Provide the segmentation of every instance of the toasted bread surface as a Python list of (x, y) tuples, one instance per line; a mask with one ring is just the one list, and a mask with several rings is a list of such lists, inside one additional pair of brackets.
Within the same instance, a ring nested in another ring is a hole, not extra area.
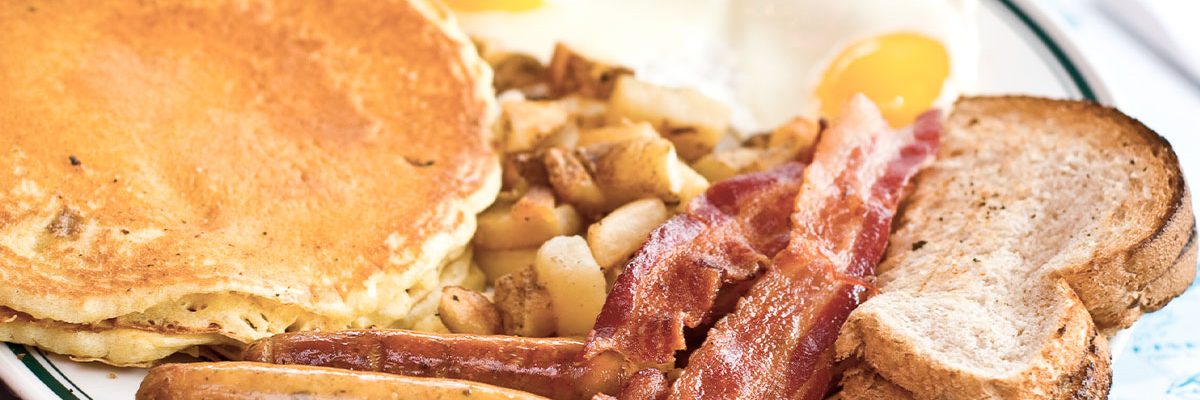
[(1105, 334), (1129, 325), (1142, 313), (1158, 308), (1183, 291), (1194, 277), (1196, 265), (1193, 209), (1174, 154), (1163, 138), (1115, 110), (1089, 103), (1021, 97), (981, 97), (960, 99), (949, 119), (938, 162), (918, 176), (913, 192), (898, 219), (878, 279), (881, 294), (865, 302), (847, 321), (837, 345), (840, 358), (855, 364), (843, 382), (846, 398), (867, 398), (898, 389), (919, 398), (1094, 398), (1106, 395), (1111, 377)]
[[(1109, 369), (1109, 356), (1105, 347), (1107, 343), (1103, 336), (1096, 336), (1083, 363), (1078, 368), (1059, 383), (1061, 398), (1085, 400), (1106, 398), (1111, 384), (1111, 369)], [(849, 368), (843, 375), (841, 391), (836, 394), (836, 399), (879, 399), (896, 400), (918, 398), (913, 393), (885, 379), (865, 364), (859, 364)], [(928, 391), (921, 391), (923, 398), (935, 397)], [(1015, 393), (1007, 397), (1022, 398), (1027, 397), (1022, 393)], [(991, 394), (986, 397), (1003, 397), (996, 394)], [(957, 393), (950, 390), (943, 390), (942, 392)], [(956, 394), (948, 397), (963, 396)]]
[[(420, 293), (405, 291), (437, 280), (438, 268), (463, 252), (474, 230), (475, 214), (492, 202), (499, 187), (499, 167), (489, 133), (495, 112), (490, 70), (439, 4), (424, 1), (264, 1), (60, 2), (5, 2), (0, 10), (0, 166), (0, 305), (36, 319), (95, 327), (114, 320), (137, 329), (168, 334), (174, 330), (241, 343), (287, 329), (391, 326), (405, 317)], [(38, 340), (11, 334), (0, 338), (38, 345)], [(233, 321), (196, 317), (207, 313)]]

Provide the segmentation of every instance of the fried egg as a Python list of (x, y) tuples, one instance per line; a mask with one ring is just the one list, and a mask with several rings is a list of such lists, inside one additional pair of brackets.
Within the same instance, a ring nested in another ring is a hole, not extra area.
[(812, 0), (447, 0), (466, 31), (498, 49), (531, 54), (546, 62), (556, 42), (561, 41), (587, 55), (633, 68), (641, 79), (664, 85), (693, 87), (733, 108), (735, 128), (750, 133), (772, 127), (800, 114), (812, 118), (836, 116), (844, 102), (860, 91), (879, 105), (892, 126), (909, 125), (916, 115), (932, 107), (948, 107), (960, 92), (973, 88), (978, 53), (974, 19), (975, 0), (845, 0), (835, 2)]
[(844, 102), (859, 91), (876, 103), (893, 126), (906, 126), (920, 113), (931, 107), (948, 107), (960, 92), (973, 88), (978, 47), (974, 21), (976, 2), (971, 0), (847, 0), (834, 2), (822, 0), (748, 0), (731, 9), (730, 46), (738, 51), (741, 62), (738, 66), (736, 83), (737, 97), (765, 124), (779, 123), (798, 111), (809, 116), (834, 117)]

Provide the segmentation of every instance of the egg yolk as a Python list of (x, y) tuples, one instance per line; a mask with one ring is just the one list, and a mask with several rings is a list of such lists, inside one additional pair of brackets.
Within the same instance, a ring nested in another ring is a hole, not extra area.
[(446, 4), (456, 11), (463, 12), (505, 11), (512, 12), (517, 12), (531, 10), (539, 7), (543, 4), (543, 0), (445, 0)]
[(857, 93), (862, 93), (877, 104), (891, 126), (899, 127), (911, 124), (919, 114), (928, 109), (939, 96), (950, 69), (949, 55), (944, 46), (934, 39), (916, 33), (898, 32), (870, 38), (854, 43), (842, 50), (824, 73), (816, 91), (821, 114), (828, 117), (837, 116), (844, 103)]

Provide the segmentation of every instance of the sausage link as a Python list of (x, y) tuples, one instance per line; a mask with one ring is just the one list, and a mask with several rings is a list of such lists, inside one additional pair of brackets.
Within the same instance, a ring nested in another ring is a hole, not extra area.
[(314, 400), (355, 399), (422, 400), (536, 400), (545, 398), (528, 393), (474, 382), (457, 380), (409, 377), (381, 373), (348, 371), (340, 369), (305, 366), (284, 366), (250, 362), (218, 362), (209, 363), (166, 364), (153, 368), (142, 382), (136, 396), (138, 400), (209, 399), (216, 400), (283, 399), (301, 398)]
[(440, 334), (398, 330), (351, 330), (335, 332), (301, 332), (281, 334), (257, 341), (246, 349), (242, 359), (277, 364), (298, 364), (390, 373), (408, 376), (463, 379), (526, 391), (555, 399), (587, 399), (598, 392), (617, 392), (626, 377), (632, 373), (622, 360), (612, 357), (589, 360), (586, 365), (578, 363), (583, 346), (580, 340), (560, 338), (527, 338), (511, 336), (487, 335)]

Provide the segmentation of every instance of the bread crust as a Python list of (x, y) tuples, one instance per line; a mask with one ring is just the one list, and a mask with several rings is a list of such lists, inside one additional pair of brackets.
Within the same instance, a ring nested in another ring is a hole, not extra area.
[[(1087, 101), (1057, 100), (1026, 96), (988, 96), (961, 98), (956, 107), (969, 106), (972, 112), (981, 115), (1016, 111), (1036, 115), (1071, 115), (1086, 123), (1105, 124), (1140, 142), (1133, 145), (1145, 146), (1160, 163), (1168, 181), (1159, 189), (1167, 191), (1167, 200), (1159, 205), (1161, 209), (1149, 224), (1155, 228), (1138, 237), (1122, 238), (1122, 245), (1107, 248), (1088, 263), (1082, 263), (1060, 272), (1087, 307), (1099, 329), (1107, 335), (1128, 327), (1142, 314), (1159, 309), (1186, 290), (1195, 278), (1197, 270), (1196, 225), (1190, 190), (1186, 184), (1175, 152), (1167, 140), (1137, 120), (1114, 108)], [(1115, 147), (1124, 143), (1108, 143)]]
[[(1072, 373), (1067, 374), (1058, 389), (1060, 400), (1086, 400), (1107, 398), (1111, 384), (1111, 371), (1107, 349), (1108, 344), (1103, 335), (1094, 335), (1086, 357)], [(917, 395), (888, 380), (873, 370), (869, 364), (859, 362), (845, 372), (841, 381), (842, 388), (835, 399), (886, 400), (917, 399)], [(934, 399), (940, 397), (934, 396), (920, 397)]]
[[(929, 354), (941, 354), (925, 338), (920, 346), (912, 333), (897, 329), (888, 309), (868, 301), (850, 316), (838, 341), (838, 357), (851, 366), (843, 380), (842, 398), (1045, 398), (1046, 399), (1106, 398), (1111, 383), (1111, 363), (1106, 336), (1131, 324), (1143, 313), (1160, 308), (1184, 291), (1196, 276), (1196, 231), (1189, 189), (1184, 185), (1177, 158), (1166, 141), (1143, 125), (1113, 109), (1083, 101), (1050, 100), (1025, 96), (972, 97), (959, 100), (947, 129), (972, 130), (979, 121), (990, 121), (988, 134), (1003, 134), (1004, 126), (1018, 138), (1031, 135), (1020, 131), (1044, 132), (1039, 128), (1061, 136), (1073, 150), (1061, 150), (1064, 158), (1084, 148), (1108, 150), (1100, 158), (1110, 163), (1129, 157), (1128, 189), (1137, 191), (1112, 197), (1099, 196), (1102, 199), (1114, 199), (1087, 209), (1107, 213), (1096, 217), (1105, 222), (1065, 225), (1087, 229), (1088, 239), (1054, 231), (1052, 242), (1079, 245), (1045, 256), (1042, 248), (999, 248), (1004, 251), (1016, 251), (1016, 260), (1038, 263), (1012, 273), (1031, 277), (1002, 292), (1010, 296), (1037, 296), (1038, 301), (1013, 299), (1022, 304), (1038, 304), (1042, 321), (1052, 321), (1059, 330), (1036, 331), (1020, 345), (1041, 350), (1032, 354), (1013, 350), (1018, 362), (997, 370), (970, 369), (954, 360), (943, 360)], [(916, 181), (916, 192), (893, 230), (905, 230), (908, 222), (919, 228), (910, 228), (907, 237), (894, 242), (887, 258), (897, 257), (899, 261), (882, 265), (879, 298), (894, 303), (928, 296), (922, 283), (895, 276), (933, 261), (904, 240), (938, 234), (939, 224), (908, 221), (908, 214), (930, 219), (947, 204), (959, 205), (963, 197), (943, 203), (937, 185), (950, 185), (958, 171), (972, 171), (972, 134), (958, 135), (949, 158), (955, 163), (935, 175), (941, 182), (930, 182), (924, 172)], [(1013, 149), (1012, 137), (991, 142), (1001, 147), (976, 151), (992, 151), (987, 162), (1005, 159), (997, 155)], [(988, 233), (978, 227), (948, 228), (957, 238)], [(1058, 161), (1056, 153), (1035, 161), (1050, 166)], [(969, 217), (981, 218), (976, 223), (991, 224), (984, 221), (982, 212), (964, 212)], [(1055, 203), (1046, 204), (1051, 215), (1044, 218), (1055, 222)], [(1056, 224), (1005, 220), (997, 223)], [(907, 263), (909, 269), (887, 272), (898, 265)], [(995, 193), (1039, 193), (1004, 189)], [(888, 288), (891, 283), (901, 285), (900, 293)], [(1029, 188), (1025, 182), (1012, 182), (1014, 187)], [(1020, 228), (1006, 228), (998, 232), (1020, 232)], [(932, 319), (945, 310), (929, 310)], [(1083, 190), (1085, 183), (1076, 181), (1073, 187)], [(929, 229), (932, 232), (912, 233), (911, 229)], [(921, 185), (933, 185), (920, 196)], [(986, 193), (990, 187), (973, 187)], [(930, 305), (947, 305), (932, 299)], [(958, 266), (924, 268), (948, 268), (953, 272)], [(1029, 197), (1008, 200), (1019, 203)], [(947, 263), (956, 263), (953, 253)]]
[[(1155, 311), (1184, 292), (1194, 279), (1196, 272), (1195, 221), (1190, 191), (1184, 180), (1177, 157), (1169, 142), (1140, 122), (1113, 108), (1087, 102), (1053, 102), (1053, 106), (1062, 108), (1062, 112), (1076, 113), (1112, 121), (1121, 129), (1138, 136), (1164, 164), (1168, 177), (1169, 199), (1152, 224), (1157, 228), (1144, 236), (1128, 240), (1128, 247), (1108, 249), (1107, 254), (1099, 255), (1091, 262), (1061, 273), (1087, 306), (1100, 330), (1110, 335), (1131, 325), (1144, 313)], [(1014, 101), (1042, 103), (1041, 107), (1047, 107), (1046, 102), (1027, 98), (1013, 98)]]

